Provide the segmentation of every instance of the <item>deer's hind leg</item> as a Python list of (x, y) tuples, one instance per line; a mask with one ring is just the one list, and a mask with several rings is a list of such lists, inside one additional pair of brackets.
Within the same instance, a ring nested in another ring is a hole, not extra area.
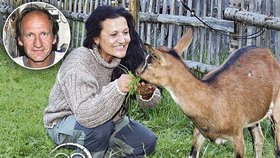
[(205, 141), (205, 137), (201, 134), (197, 128), (195, 128), (194, 131), (193, 135), (192, 148), (190, 153), (189, 158), (198, 158), (199, 156), (200, 151), (202, 146)]
[(272, 125), (272, 130), (275, 142), (275, 158), (280, 157), (280, 93), (279, 93), (277, 98), (276, 99), (275, 104), (273, 108), (271, 119)]
[(262, 152), (264, 140), (264, 138), (261, 127), (259, 123), (257, 123), (254, 127), (250, 127), (248, 128), (252, 137), (252, 139), (254, 146), (255, 158), (261, 158), (262, 156)]

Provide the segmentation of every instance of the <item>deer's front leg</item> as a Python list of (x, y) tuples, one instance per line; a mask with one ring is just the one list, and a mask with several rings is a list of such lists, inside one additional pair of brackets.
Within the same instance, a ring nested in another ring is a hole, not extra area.
[(245, 146), (244, 141), (243, 130), (240, 130), (238, 134), (237, 135), (233, 137), (234, 149), (235, 147), (234, 154), (234, 158), (244, 158), (245, 156)]
[(256, 126), (248, 128), (252, 137), (252, 139), (254, 146), (255, 158), (260, 158), (262, 157), (262, 153), (264, 138), (261, 128), (260, 124), (258, 123), (257, 122)]
[(203, 144), (205, 141), (205, 137), (201, 134), (197, 128), (195, 128), (194, 131), (193, 136), (192, 147), (191, 152), (189, 158), (197, 158), (199, 157), (199, 153)]

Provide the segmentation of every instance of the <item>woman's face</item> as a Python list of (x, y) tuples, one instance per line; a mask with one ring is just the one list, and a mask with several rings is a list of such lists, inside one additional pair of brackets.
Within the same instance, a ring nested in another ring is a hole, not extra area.
[(110, 19), (106, 19), (102, 24), (103, 29), (102, 30), (100, 36), (93, 39), (95, 43), (95, 44), (99, 45), (100, 50), (99, 51), (101, 55), (107, 62), (111, 62), (114, 57), (121, 58), (123, 58), (126, 54), (127, 49), (130, 41), (131, 40), (129, 32), (129, 30), (126, 19), (123, 17), (117, 17), (119, 18)]

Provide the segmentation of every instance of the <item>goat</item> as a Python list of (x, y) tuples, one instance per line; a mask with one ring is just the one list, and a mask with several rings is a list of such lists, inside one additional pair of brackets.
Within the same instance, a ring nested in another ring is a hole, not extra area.
[(194, 124), (195, 128), (190, 157), (199, 157), (199, 152), (206, 138), (216, 143), (222, 142), (229, 139), (234, 145), (234, 157), (241, 158), (245, 157), (245, 149), (243, 131), (244, 128), (248, 128), (253, 139), (255, 157), (261, 157), (264, 138), (261, 129), (260, 122), (267, 117), (271, 118), (272, 123), (274, 126), (275, 146), (275, 152), (276, 156), (280, 156), (280, 152), (279, 148), (280, 142), (280, 89), (280, 65), (274, 58), (270, 50), (266, 48), (259, 48), (250, 46), (242, 48), (231, 54), (223, 64), (213, 71), (209, 73), (201, 80), (194, 76), (183, 61), (181, 55), (185, 48), (189, 46), (192, 40), (192, 29), (188, 29), (176, 45), (171, 49), (162, 46), (156, 49), (150, 46), (146, 45), (146, 49), (149, 54), (144, 62), (137, 68), (136, 73), (144, 80), (153, 84), (164, 87), (185, 114)]

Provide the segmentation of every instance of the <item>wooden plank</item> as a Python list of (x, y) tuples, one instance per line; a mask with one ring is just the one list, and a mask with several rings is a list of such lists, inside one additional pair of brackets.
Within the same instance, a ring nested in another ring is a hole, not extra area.
[[(255, 8), (255, 1), (250, 1), (248, 11), (250, 12), (254, 12)], [(247, 33), (249, 35), (253, 33), (254, 31), (253, 32), (254, 28), (253, 26), (248, 26)], [(253, 45), (253, 39), (247, 39), (247, 41), (246, 45)]]
[[(174, 24), (169, 24), (168, 29), (168, 38), (167, 45), (170, 49), (172, 46), (173, 34)], [(174, 15), (175, 13), (175, 0), (171, 0), (170, 2), (169, 0), (169, 8), (170, 12), (169, 15)]]
[[(209, 64), (210, 64), (213, 57), (214, 52), (213, 51), (213, 46), (215, 42), (214, 40), (213, 42), (213, 34), (211, 30), (209, 33), (208, 31), (208, 36), (209, 40), (207, 41), (209, 41), (207, 47), (207, 57), (206, 61), (207, 59), (206, 63)], [(209, 4), (210, 4), (210, 9), (209, 13), (210, 11), (210, 16), (213, 17), (214, 17), (214, 16), (215, 0), (211, 0)]]
[[(269, 30), (265, 31), (264, 34), (264, 47), (269, 47), (272, 45), (271, 38), (272, 40), (271, 34), (272, 32), (270, 28)], [(271, 16), (269, 15), (271, 15), (272, 5), (271, 6), (272, 2), (271, 0), (267, 0), (265, 1), (266, 3), (265, 15)], [(279, 18), (279, 30), (280, 28), (280, 16)]]
[[(280, 62), (280, 46), (279, 42), (280, 40), (280, 32), (279, 30), (276, 34), (275, 42), (276, 46), (275, 47), (275, 51), (276, 55), (275, 55), (279, 62)], [(280, 2), (279, 0), (275, 0), (275, 16), (280, 17)]]
[(99, 0), (95, 0), (95, 4), (94, 9), (98, 7)]
[[(206, 41), (206, 29), (204, 28), (200, 28), (200, 43), (199, 58), (199, 62), (203, 63), (204, 62), (203, 59), (205, 51)], [(203, 9), (200, 11), (200, 15), (204, 18), (206, 15), (206, 1), (203, 2), (205, 3), (199, 3), (199, 5), (197, 5), (196, 9), (199, 10), (200, 10), (201, 7)]]
[(198, 38), (199, 36), (198, 37), (199, 33), (198, 28), (194, 28), (193, 31), (194, 38), (193, 39), (191, 50), (191, 60), (194, 61), (196, 60), (196, 51)]
[(122, 0), (122, 4), (121, 2), (122, 7), (126, 8), (127, 7), (125, 1), (126, 0)]
[[(191, 54), (191, 60), (194, 61), (195, 59), (196, 45), (198, 37), (198, 32), (197, 30), (199, 29), (193, 28), (193, 41), (191, 45), (191, 48), (189, 49)], [(193, 9), (193, 2), (192, 0), (188, 0), (187, 5), (188, 3), (189, 8)], [(187, 17), (191, 17), (191, 14), (188, 10), (187, 15)]]
[[(198, 34), (198, 44), (197, 42), (198, 46), (196, 48), (198, 49), (194, 51), (196, 52), (194, 59), (195, 57), (195, 61), (201, 62), (203, 61), (200, 61), (201, 53), (202, 50), (201, 45), (202, 41), (203, 43), (202, 36), (202, 29), (200, 26), (197, 30), (198, 32), (197, 36)], [(195, 11), (197, 15), (198, 16), (204, 18), (200, 15), (202, 15), (201, 10), (200, 12), (201, 4), (201, 0), (197, 1), (196, 0), (195, 7)]]
[[(238, 28), (239, 26), (239, 34), (237, 35), (241, 36), (244, 36), (245, 32), (245, 29), (246, 25), (242, 22), (243, 23), (239, 23)], [(241, 0), (240, 3), (240, 8), (238, 9), (242, 10), (245, 10), (246, 9), (245, 6), (245, 1)], [(246, 41), (246, 39), (244, 40), (238, 40), (238, 48), (241, 48), (243, 45), (244, 41)]]
[[(193, 6), (193, 1), (192, 0), (188, 0), (187, 5), (188, 3), (188, 5), (192, 10)], [(191, 15), (191, 14), (188, 10), (187, 15), (189, 18)]]
[[(236, 48), (237, 50), (239, 46), (239, 40), (235, 39), (237, 38), (231, 37), (230, 40), (229, 44), (230, 46), (229, 53), (231, 53), (235, 52)], [(241, 6), (241, 0), (230, 0), (229, 3), (229, 7), (231, 8), (242, 9), (240, 8)], [(234, 36), (239, 36), (240, 34), (240, 23), (235, 23), (235, 32), (229, 35)]]
[[(142, 22), (141, 23), (140, 29), (141, 28), (140, 34), (140, 38), (144, 41), (146, 41), (144, 33), (145, 27), (144, 23), (145, 24), (146, 23)], [(142, 2), (141, 5), (141, 9), (143, 9), (139, 11), (144, 12), (145, 12), (146, 6), (145, 5), (145, 1), (140, 1)], [(140, 17), (139, 19), (139, 24), (140, 22)]]
[[(182, 31), (182, 27), (178, 27), (177, 36), (176, 40), (177, 38), (177, 42), (179, 38), (180, 39), (182, 35), (183, 29)], [(179, 16), (183, 16), (183, 9), (181, 4), (178, 9), (178, 14)]]
[[(81, 23), (79, 22), (77, 22), (76, 39), (75, 37), (76, 41), (75, 46), (76, 48), (80, 46), (80, 41), (81, 43), (80, 36), (80, 27)], [(79, 0), (77, 6), (77, 12), (80, 13), (81, 13), (81, 7), (82, 3), (80, 2), (83, 0)]]
[[(261, 7), (262, 1), (257, 1), (256, 4), (256, 9), (255, 13), (260, 13), (261, 15), (262, 11), (261, 13), (262, 9), (262, 5)], [(254, 40), (256, 41), (256, 45), (259, 46), (261, 45), (262, 41), (261, 42), (261, 37), (258, 37)], [(260, 30), (258, 28), (255, 29)]]
[(64, 0), (63, 5), (61, 11), (63, 10), (67, 10), (68, 9), (68, 5), (66, 4), (68, 4), (68, 0)]
[[(156, 23), (161, 22), (159, 23), (168, 24), (187, 25), (197, 27), (207, 27), (194, 17), (179, 16), (177, 15), (157, 14), (141, 12), (139, 14), (139, 20), (142, 21)], [(210, 17), (202, 17), (201, 20), (206, 23), (210, 26), (217, 30), (219, 30), (229, 32), (234, 32), (234, 22), (232, 21), (226, 20)]]
[(93, 1), (92, 0), (90, 1), (89, 14), (91, 14), (94, 8), (93, 7)]
[[(160, 39), (161, 37), (160, 45), (164, 45), (165, 39), (165, 32), (167, 32), (167, 28), (165, 24), (166, 23), (161, 23), (161, 28)], [(162, 13), (159, 15), (169, 16), (164, 14), (167, 14), (167, 0), (163, 0)], [(141, 21), (141, 16), (140, 19)]]
[(65, 10), (61, 12), (65, 15), (64, 16), (75, 21), (86, 22), (86, 21), (89, 16), (89, 14), (85, 14), (76, 12), (74, 11), (69, 11)]
[(280, 31), (280, 18), (256, 13), (252, 13), (247, 11), (243, 11), (238, 9), (232, 8), (226, 8), (225, 11), (225, 19), (230, 20), (232, 20), (240, 22), (248, 23), (248, 24), (260, 27), (265, 27), (270, 29), (274, 29)]
[[(160, 23), (156, 23), (155, 25), (154, 23), (154, 46), (157, 47), (160, 45), (160, 40), (164, 40), (162, 39), (160, 39), (159, 34), (159, 30), (161, 25)], [(153, 12), (158, 13), (160, 12), (160, 1), (162, 0), (156, 0), (155, 7), (155, 11)]]
[(132, 15), (135, 21), (135, 29), (138, 33), (139, 29), (139, 19), (138, 14), (140, 10), (140, 1), (136, 0), (130, 0), (129, 4), (130, 8), (130, 12)]
[[(90, 12), (88, 13), (89, 8), (87, 8), (92, 6), (88, 3), (90, 3), (89, 0), (85, 0), (83, 6), (83, 14), (87, 14), (90, 15), (91, 13)], [(85, 23), (81, 23), (82, 27), (81, 25), (82, 29), (81, 38), (80, 42), (81, 40), (80, 46), (84, 45), (83, 44), (84, 39), (85, 37), (84, 38), (85, 32)]]
[(72, 10), (72, 5), (73, 7), (72, 3), (72, 0), (69, 0), (69, 10), (71, 13)]
[[(178, 41), (181, 37), (183, 34), (184, 30), (185, 30), (187, 29), (183, 26), (179, 26), (177, 27), (178, 31), (177, 29), (177, 34), (176, 41)], [(179, 5), (178, 11), (178, 15), (183, 16), (183, 9), (182, 5)], [(187, 53), (188, 49), (186, 49), (185, 51), (184, 49), (183, 56), (182, 54), (183, 59), (187, 59)]]
[[(77, 22), (73, 20), (72, 22), (72, 26), (71, 30), (72, 28), (71, 34), (72, 32), (71, 37), (71, 46), (72, 48), (76, 48), (75, 41), (76, 40), (75, 37), (75, 33), (77, 32), (76, 25)], [(77, 0), (75, 0), (74, 3), (74, 7), (72, 11), (74, 12), (72, 13), (76, 13), (77, 9)]]
[[(151, 23), (148, 23), (147, 26), (147, 38), (146, 42), (150, 44), (151, 44)], [(152, 12), (153, 6), (153, 1), (149, 1), (149, 3), (148, 12)]]
[[(218, 36), (218, 34), (216, 34), (216, 40), (217, 38), (216, 43), (215, 57), (215, 61), (216, 65), (220, 65), (221, 61), (220, 60), (220, 54), (222, 53), (221, 51), (222, 49), (220, 48), (224, 45), (226, 45), (220, 41), (222, 41), (222, 37), (224, 36)], [(217, 18), (222, 18), (223, 5), (222, 0), (218, 0), (217, 3)]]
[(184, 60), (184, 63), (190, 68), (194, 69), (198, 69), (202, 72), (208, 72), (213, 70), (218, 67), (214, 65), (205, 64), (200, 62), (197, 62), (188, 60)]
[[(102, 2), (102, 5), (104, 5), (108, 4), (108, 0), (104, 0), (100, 2)], [(116, 0), (113, 2), (118, 2)]]

